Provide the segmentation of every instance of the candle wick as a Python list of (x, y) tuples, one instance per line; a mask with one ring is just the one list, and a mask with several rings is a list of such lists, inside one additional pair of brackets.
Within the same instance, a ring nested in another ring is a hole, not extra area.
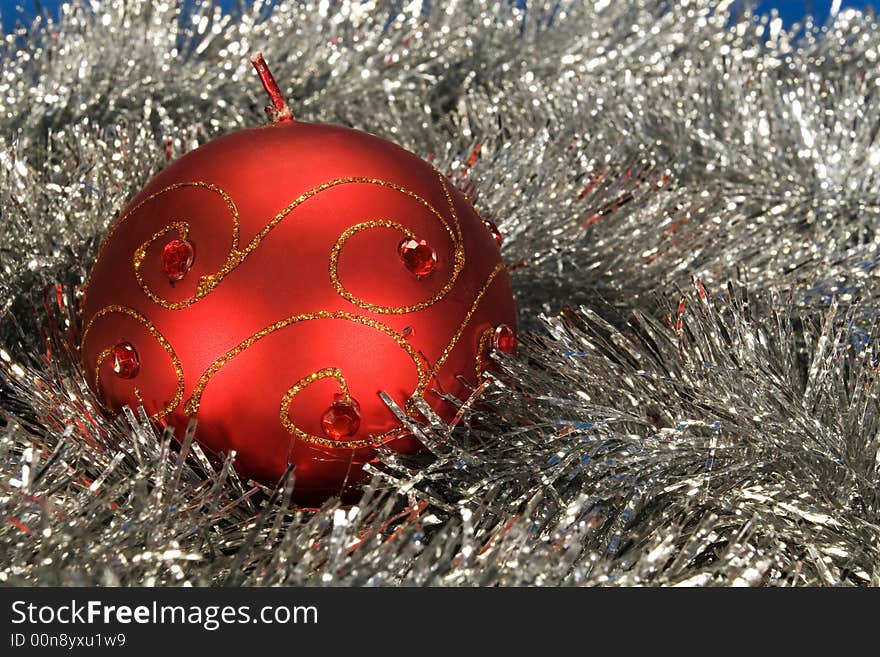
[(291, 110), (286, 102), (280, 89), (263, 57), (262, 52), (258, 52), (249, 59), (256, 70), (261, 82), (269, 97), (272, 104), (265, 107), (266, 114), (271, 118), (273, 123), (286, 122), (293, 122), (293, 115)]

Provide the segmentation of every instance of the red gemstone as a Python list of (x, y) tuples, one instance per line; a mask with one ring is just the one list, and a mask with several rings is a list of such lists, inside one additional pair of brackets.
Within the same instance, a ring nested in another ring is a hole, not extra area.
[(347, 400), (343, 395), (337, 394), (332, 403), (322, 416), (322, 428), (326, 436), (333, 440), (345, 440), (356, 434), (360, 424), (360, 412), (359, 405), (355, 399)]
[(115, 345), (111, 352), (113, 359), (113, 370), (119, 378), (128, 379), (134, 378), (138, 374), (139, 368), (139, 360), (137, 352), (131, 344), (123, 341)]
[(503, 238), (498, 228), (495, 223), (488, 219), (483, 218), (483, 221), (486, 226), (495, 240), (499, 247), (502, 245)]
[(516, 338), (512, 329), (505, 324), (501, 324), (496, 329), (493, 335), (493, 347), (497, 350), (509, 354), (514, 354), (516, 347)]
[(425, 276), (431, 273), (435, 267), (437, 262), (437, 255), (433, 248), (431, 248), (425, 240), (405, 239), (398, 245), (398, 252), (406, 267), (409, 271), (419, 277)]
[(194, 260), (194, 249), (191, 243), (185, 240), (175, 239), (168, 242), (164, 247), (162, 253), (162, 261), (163, 269), (170, 282), (178, 281), (184, 278), (191, 268)]

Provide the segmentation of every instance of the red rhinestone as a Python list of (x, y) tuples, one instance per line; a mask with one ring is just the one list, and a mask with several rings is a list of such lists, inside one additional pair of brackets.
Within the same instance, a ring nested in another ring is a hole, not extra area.
[(483, 221), (486, 226), (495, 240), (499, 247), (502, 245), (503, 238), (498, 228), (495, 223), (488, 219), (484, 218)]
[(496, 329), (493, 335), (493, 347), (497, 350), (509, 354), (514, 354), (516, 347), (516, 338), (513, 330), (505, 324), (501, 324)]
[(115, 345), (111, 352), (113, 359), (113, 370), (119, 378), (128, 379), (134, 378), (138, 374), (139, 368), (139, 360), (137, 352), (129, 342), (122, 341)]
[(194, 249), (191, 243), (185, 240), (175, 239), (168, 242), (164, 247), (162, 253), (162, 261), (163, 269), (170, 282), (175, 282), (184, 278), (191, 268), (194, 260)]
[(356, 434), (360, 424), (360, 412), (359, 405), (356, 400), (346, 400), (343, 395), (336, 394), (334, 401), (324, 413), (321, 421), (323, 430), (326, 436), (333, 440), (345, 440)]
[(433, 248), (431, 248), (425, 240), (405, 239), (398, 245), (398, 252), (406, 267), (409, 271), (419, 277), (425, 276), (431, 273), (436, 265), (437, 261), (437, 255)]

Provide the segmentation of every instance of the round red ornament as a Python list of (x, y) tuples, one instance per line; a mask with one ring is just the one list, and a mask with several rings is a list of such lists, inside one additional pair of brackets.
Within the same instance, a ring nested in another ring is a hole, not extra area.
[[(467, 385), (477, 385), (491, 348), (513, 351), (515, 312), (510, 284), (495, 237), (461, 193), (428, 163), (388, 141), (349, 128), (292, 121), (280, 96), (273, 96), (275, 123), (215, 139), (170, 164), (136, 195), (109, 229), (84, 287), (82, 357), (90, 384), (109, 412), (140, 404), (157, 423), (174, 425), (180, 438), (191, 416), (198, 417), (197, 439), (215, 453), (236, 452), (236, 467), (246, 476), (271, 485), (293, 464), (296, 500), (314, 504), (331, 495), (356, 490), (366, 477), (361, 467), (373, 458), (380, 443), (407, 453), (420, 447), (378, 393), (385, 392), (414, 419), (422, 418), (411, 399), (419, 395), (443, 418), (450, 419), (457, 409), (441, 396), (467, 397)], [(260, 58), (255, 62), (269, 92), (278, 92)]]

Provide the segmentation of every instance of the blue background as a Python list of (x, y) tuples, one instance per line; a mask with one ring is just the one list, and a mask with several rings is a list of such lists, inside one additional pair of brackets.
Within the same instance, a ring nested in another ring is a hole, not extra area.
[[(806, 13), (810, 13), (821, 22), (827, 19), (833, 0), (761, 0), (758, 4), (758, 11), (767, 15), (775, 8), (787, 25), (802, 19)], [(24, 16), (29, 20), (36, 14), (35, 4), (33, 0), (0, 0), (0, 13), (2, 13), (2, 26), (4, 31), (10, 30), (15, 24), (17, 17), (21, 15), (16, 11), (16, 7), (22, 7)], [(841, 7), (864, 8), (874, 3), (863, 0), (842, 0)], [(41, 0), (41, 5), (48, 11), (56, 13), (58, 6), (63, 3), (59, 0)], [(221, 0), (220, 4), (227, 8), (234, 4), (234, 0)]]

